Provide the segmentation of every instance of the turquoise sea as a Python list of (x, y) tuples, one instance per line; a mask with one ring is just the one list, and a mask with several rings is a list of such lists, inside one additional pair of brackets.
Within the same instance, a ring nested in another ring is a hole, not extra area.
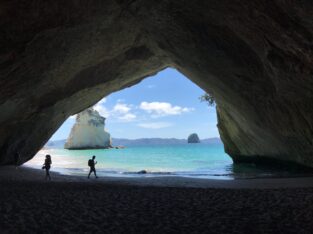
[[(87, 163), (89, 158), (95, 155), (97, 163), (96, 167), (98, 176), (148, 177), (155, 176), (177, 176), (203, 178), (218, 179), (250, 178), (261, 177), (286, 176), (291, 175), (289, 171), (257, 167), (252, 164), (233, 165), (231, 158), (224, 152), (223, 144), (183, 144), (181, 145), (151, 146), (132, 146), (122, 149), (75, 150), (57, 149), (50, 148), (39, 151), (35, 157), (24, 165), (35, 168), (41, 168), (46, 154), (50, 154), (53, 162), (51, 170), (55, 171), (68, 175), (86, 175), (89, 170)], [(144, 170), (148, 173), (143, 174), (138, 172)]]

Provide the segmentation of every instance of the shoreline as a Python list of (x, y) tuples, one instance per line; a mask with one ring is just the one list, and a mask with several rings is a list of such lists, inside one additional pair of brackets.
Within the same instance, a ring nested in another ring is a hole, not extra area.
[[(162, 158), (163, 151), (158, 152), (162, 161), (162, 168), (159, 163), (155, 163), (153, 159), (146, 162), (146, 152), (139, 149), (134, 160), (131, 156), (135, 154), (132, 152), (127, 153), (130, 157), (130, 165), (127, 164), (128, 159), (123, 151), (112, 151), (114, 154), (107, 154), (100, 151), (96, 153), (99, 163), (96, 168), (98, 176), (105, 177), (127, 177), (132, 180), (135, 177), (179, 177), (195, 179), (218, 180), (258, 179), (289, 178), (313, 177), (313, 171), (303, 171), (296, 168), (276, 167), (269, 165), (240, 164), (240, 165), (233, 164), (228, 156), (223, 153), (220, 160), (213, 157), (205, 161), (208, 157), (203, 158), (203, 156), (196, 154), (192, 157), (187, 156), (186, 160), (179, 155), (177, 160), (177, 164), (170, 162), (170, 157)], [(38, 155), (24, 165), (34, 168), (40, 168), (44, 159), (44, 154), (49, 154), (53, 155), (53, 163), (52, 170), (62, 174), (71, 176), (84, 175), (88, 173), (87, 162), (89, 158), (88, 153), (84, 153), (80, 151), (70, 151), (74, 154), (68, 154), (69, 151), (59, 150), (60, 149), (49, 148), (48, 151), (39, 151)], [(220, 157), (221, 149), (217, 148), (209, 148), (213, 149), (212, 154), (217, 152)], [(92, 156), (96, 152), (87, 152)], [(180, 164), (180, 167), (175, 166)], [(140, 159), (138, 159), (138, 154)]]
[[(251, 178), (227, 180), (219, 179), (195, 178), (179, 176), (160, 176), (150, 177), (106, 176), (100, 177), (96, 180), (92, 174), (90, 179), (87, 179), (87, 172), (86, 176), (78, 175), (64, 175), (58, 172), (51, 171), (50, 174), (51, 174), (52, 182), (64, 182), (87, 183), (93, 183), (105, 185), (117, 185), (140, 186), (169, 187), (192, 188), (212, 188), (235, 189), (265, 189), (298, 188), (313, 188), (313, 177), (307, 176), (303, 177), (271, 178)], [(0, 168), (0, 181), (21, 181), (44, 182), (45, 172), (44, 170), (23, 166), (19, 166), (17, 169), (13, 166), (5, 166)]]

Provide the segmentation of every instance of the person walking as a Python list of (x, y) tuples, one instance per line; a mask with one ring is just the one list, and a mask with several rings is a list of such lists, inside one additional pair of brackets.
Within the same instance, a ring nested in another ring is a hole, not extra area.
[(50, 155), (46, 155), (45, 161), (43, 165), (42, 169), (45, 169), (46, 171), (46, 175), (45, 179), (47, 180), (47, 179), (51, 180), (50, 174), (50, 170), (52, 162), (51, 157)]
[(96, 156), (93, 156), (91, 160), (90, 158), (88, 161), (88, 165), (90, 168), (89, 174), (88, 175), (88, 179), (89, 179), (92, 172), (94, 172), (95, 177), (98, 178), (97, 174), (96, 176), (96, 171), (95, 166), (97, 163), (97, 161), (95, 161)]

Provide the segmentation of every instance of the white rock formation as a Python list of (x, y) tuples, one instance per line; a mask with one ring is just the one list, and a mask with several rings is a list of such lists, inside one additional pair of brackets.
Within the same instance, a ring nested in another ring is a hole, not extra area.
[(105, 118), (101, 116), (98, 112), (92, 108), (90, 108), (78, 114), (77, 113), (76, 122), (72, 128), (69, 136), (63, 148), (70, 149), (87, 149), (102, 148), (106, 148), (111, 147), (111, 138), (109, 133), (105, 131), (104, 126), (105, 128)]

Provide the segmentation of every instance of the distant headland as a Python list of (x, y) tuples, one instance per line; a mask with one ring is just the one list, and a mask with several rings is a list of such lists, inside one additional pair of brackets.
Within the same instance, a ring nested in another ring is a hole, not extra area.
[[(117, 146), (122, 145), (127, 147), (132, 146), (155, 145), (175, 145), (188, 144), (187, 139), (167, 138), (143, 138), (135, 139), (117, 138), (113, 138), (111, 139), (113, 146)], [(61, 140), (48, 141), (45, 146), (45, 147), (50, 148), (63, 148), (66, 141), (66, 138)], [(201, 139), (201, 143), (199, 144), (222, 144), (221, 139), (216, 137), (217, 138), (211, 138)]]

